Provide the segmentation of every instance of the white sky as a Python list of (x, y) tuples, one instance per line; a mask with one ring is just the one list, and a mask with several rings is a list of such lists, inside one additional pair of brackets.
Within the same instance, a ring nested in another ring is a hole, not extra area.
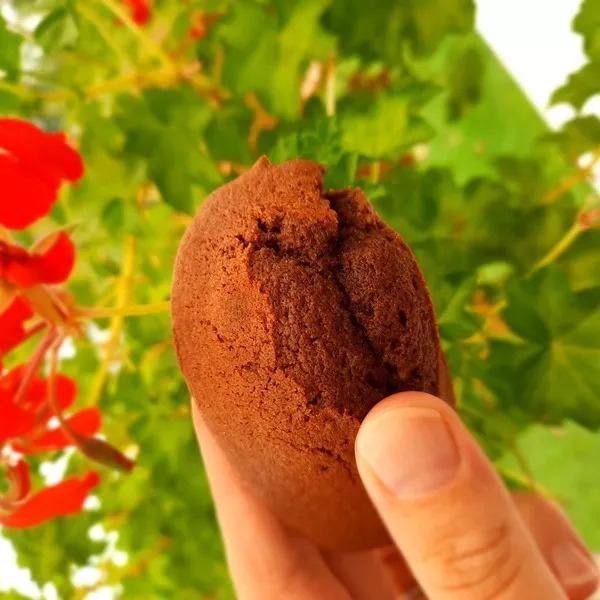
[[(567, 75), (582, 65), (585, 59), (580, 38), (570, 31), (571, 22), (579, 7), (580, 0), (477, 0), (478, 10), (478, 27), (488, 42), (506, 65), (538, 109), (553, 126), (558, 126), (573, 115), (572, 110), (564, 106), (547, 109), (548, 101), (553, 90), (563, 83)], [(41, 595), (26, 571), (17, 567), (15, 554), (8, 542), (0, 537), (0, 592), (15, 588), (24, 595), (52, 600), (56, 597), (54, 590), (46, 588)], [(106, 593), (95, 594), (95, 600), (110, 598), (111, 594), (106, 589)], [(592, 101), (586, 108), (586, 113), (600, 105)]]

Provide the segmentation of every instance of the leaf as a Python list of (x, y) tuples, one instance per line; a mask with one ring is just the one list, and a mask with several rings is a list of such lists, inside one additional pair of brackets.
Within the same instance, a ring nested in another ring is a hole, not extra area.
[(474, 22), (475, 4), (472, 0), (451, 0), (441, 3), (431, 0), (410, 0), (411, 20), (412, 46), (417, 54), (429, 54), (436, 50), (444, 36), (450, 33), (467, 33), (472, 30)]
[(587, 116), (577, 117), (567, 122), (560, 131), (547, 134), (542, 139), (543, 142), (557, 145), (574, 164), (578, 157), (588, 152), (596, 150), (600, 145), (600, 121), (596, 116), (588, 115)]
[[(574, 293), (569, 286), (564, 270), (554, 267), (542, 270), (529, 280), (518, 281), (509, 286), (508, 304), (501, 314), (510, 328), (522, 341), (517, 342), (493, 342), (491, 346), (490, 371), (506, 378), (500, 397), (502, 404), (515, 406), (535, 419), (548, 423), (559, 423), (568, 418), (590, 429), (600, 429), (600, 287)], [(498, 379), (491, 386), (499, 390)]]
[[(535, 424), (529, 427), (519, 436), (518, 443), (536, 482), (560, 498), (564, 508), (592, 551), (600, 552), (600, 533), (596, 525), (600, 520), (600, 472), (596, 469), (589, 469), (587, 465), (592, 464), (600, 453), (600, 434), (590, 432), (575, 423), (568, 422), (558, 429)], [(511, 454), (507, 452), (498, 464), (517, 471), (519, 467)]]
[(436, 295), (438, 309), (437, 314), (440, 334), (444, 340), (451, 341), (465, 339), (473, 335), (481, 327), (482, 318), (471, 310), (471, 301), (476, 288), (475, 278), (467, 278), (460, 282), (449, 282), (446, 297), (442, 299), (440, 294)]
[(448, 91), (447, 106), (449, 121), (461, 118), (470, 108), (479, 102), (482, 91), (482, 80), (485, 68), (485, 64), (480, 51), (474, 46), (466, 46), (454, 60), (450, 66), (447, 85)]
[(319, 20), (326, 7), (331, 4), (331, 0), (305, 0), (294, 5), (294, 9), (278, 36), (279, 46), (279, 61), (274, 73), (274, 78), (272, 92), (272, 108), (274, 112), (289, 118), (293, 118), (297, 112), (300, 99), (300, 88), (299, 84), (301, 68), (307, 66), (308, 57), (323, 59), (327, 57), (327, 53), (333, 49), (333, 41), (320, 27)]
[(4, 71), (11, 79), (20, 69), (20, 57), (21, 45), (23, 40), (20, 35), (9, 30), (5, 20), (0, 13), (0, 71)]
[(49, 13), (39, 24), (36, 28), (34, 35), (36, 42), (48, 53), (73, 46), (77, 40), (79, 34), (79, 30), (72, 12), (69, 8), (63, 7), (59, 7)]
[(179, 90), (162, 90), (154, 89), (146, 91), (138, 101), (128, 97), (121, 102), (118, 122), (127, 137), (124, 151), (143, 160), (149, 177), (155, 182), (165, 201), (174, 208), (183, 212), (193, 212), (197, 190), (202, 190), (205, 194), (220, 182), (220, 176), (214, 165), (200, 147), (200, 137), (206, 127), (210, 114), (206, 108), (198, 107), (195, 97), (191, 91), (184, 88)]
[(356, 168), (356, 154), (347, 152), (342, 147), (341, 139), (342, 135), (341, 129), (337, 118), (318, 118), (311, 126), (306, 126), (299, 131), (280, 136), (274, 148), (268, 153), (271, 160), (275, 164), (298, 157), (312, 160), (326, 167), (325, 180), (326, 187), (335, 188), (341, 188), (351, 184), (354, 180)]
[(408, 106), (406, 100), (386, 95), (379, 95), (368, 110), (364, 112), (350, 112), (342, 117), (342, 146), (345, 150), (372, 158), (379, 159), (397, 156), (406, 147), (409, 140), (407, 133), (409, 119), (408, 114)]
[(600, 58), (600, 2), (597, 0), (583, 0), (576, 16), (573, 22), (573, 29), (584, 37), (584, 48), (588, 56), (593, 59)]
[(577, 71), (569, 75), (567, 82), (552, 93), (550, 104), (554, 105), (562, 103), (569, 103), (577, 110), (581, 110), (586, 101), (600, 92), (600, 60), (590, 62), (586, 64)]

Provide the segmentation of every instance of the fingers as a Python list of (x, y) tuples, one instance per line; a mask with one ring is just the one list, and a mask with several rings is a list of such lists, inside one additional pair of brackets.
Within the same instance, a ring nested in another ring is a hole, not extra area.
[(240, 600), (267, 600), (283, 598), (294, 600), (311, 600), (322, 597), (334, 600), (350, 600), (348, 593), (328, 569), (319, 552), (308, 542), (288, 532), (257, 499), (247, 492), (193, 406), (194, 422), (215, 504), (232, 578)]
[(570, 600), (586, 600), (598, 587), (598, 569), (591, 555), (563, 512), (551, 502), (532, 493), (524, 492), (513, 493), (513, 499), (524, 521), (534, 537), (539, 548), (550, 567), (566, 592)]
[(352, 593), (352, 600), (397, 600), (398, 596), (396, 588), (389, 572), (381, 561), (377, 551), (365, 551), (346, 554), (340, 554), (326, 553), (325, 559), (331, 570), (337, 577)]
[(524, 598), (565, 599), (566, 595), (543, 559), (509, 495), (493, 468), (452, 409), (440, 400), (426, 394), (407, 392), (392, 397), (378, 404), (363, 422), (357, 438), (357, 463), (364, 484), (390, 533), (429, 600), (520, 600)]

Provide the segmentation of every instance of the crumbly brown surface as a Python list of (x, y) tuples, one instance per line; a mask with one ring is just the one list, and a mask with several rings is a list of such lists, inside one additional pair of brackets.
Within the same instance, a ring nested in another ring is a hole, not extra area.
[(360, 423), (372, 406), (392, 392), (416, 389), (453, 399), (443, 362), (433, 308), (424, 280), (410, 249), (376, 214), (361, 190), (323, 191), (323, 168), (307, 160), (295, 160), (273, 167), (264, 157), (247, 173), (212, 193), (202, 206), (181, 243), (176, 263), (172, 297), (175, 341), (180, 364), (190, 390), (207, 423), (244, 480), (289, 526), (325, 547), (351, 551), (386, 544), (387, 536), (361, 485), (354, 460), (354, 440)]

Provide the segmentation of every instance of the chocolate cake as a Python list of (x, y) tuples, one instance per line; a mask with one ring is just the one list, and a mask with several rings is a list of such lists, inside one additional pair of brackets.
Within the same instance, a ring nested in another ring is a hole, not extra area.
[(400, 236), (384, 224), (360, 189), (323, 190), (323, 167), (306, 160), (293, 160), (274, 167), (263, 157), (247, 173), (213, 192), (199, 210), (182, 241), (176, 262), (172, 295), (173, 323), (177, 353), (185, 379), (206, 423), (247, 485), (290, 527), (326, 548), (349, 551), (379, 546), (387, 542), (387, 535), (360, 482), (354, 459), (354, 441), (360, 423), (374, 405), (392, 392), (418, 390), (441, 396), (453, 404), (452, 391), (440, 346), (433, 307), (425, 282), (412, 253)]

